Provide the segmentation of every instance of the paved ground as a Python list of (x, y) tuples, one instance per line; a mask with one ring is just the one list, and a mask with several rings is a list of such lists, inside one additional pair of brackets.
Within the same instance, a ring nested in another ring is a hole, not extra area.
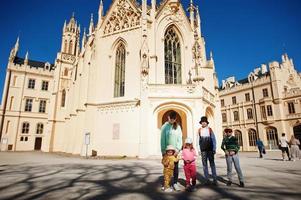
[[(284, 162), (280, 160), (280, 151), (266, 153), (268, 153), (265, 159), (258, 159), (256, 153), (240, 153), (241, 164), (246, 180), (246, 187), (241, 189), (238, 185), (226, 186), (224, 182), (226, 171), (226, 166), (224, 158), (217, 156), (216, 162), (219, 179), (219, 186), (202, 186), (202, 168), (198, 166), (198, 176), (197, 191), (190, 193), (183, 191), (166, 194), (160, 190), (162, 179), (162, 167), (159, 159), (139, 160), (120, 159), (118, 160), (97, 160), (63, 156), (56, 154), (50, 154), (38, 152), (0, 152), (0, 199), (11, 199), (15, 200), (24, 199), (32, 200), (37, 199), (86, 199), (115, 200), (119, 199), (126, 200), (143, 200), (156, 199), (160, 200), (179, 199), (211, 199), (280, 199), (300, 199), (301, 195), (301, 161), (291, 162)], [(183, 170), (181, 166), (180, 173), (180, 181), (184, 186), (184, 179)]]

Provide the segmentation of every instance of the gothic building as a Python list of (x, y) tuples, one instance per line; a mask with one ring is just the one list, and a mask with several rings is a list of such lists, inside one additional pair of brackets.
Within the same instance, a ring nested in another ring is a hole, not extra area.
[(1, 110), (1, 149), (15, 151), (41, 150), (47, 152), (63, 152), (84, 155), (91, 155), (93, 149), (99, 155), (120, 155), (144, 157), (155, 155), (160, 155), (160, 128), (167, 119), (168, 114), (172, 109), (178, 113), (178, 120), (183, 131), (183, 141), (188, 135), (196, 142), (196, 133), (199, 126), (199, 120), (202, 115), (206, 115), (210, 121), (210, 125), (221, 140), (221, 122), (220, 105), (218, 95), (218, 83), (212, 54), (207, 58), (205, 48), (205, 41), (202, 35), (200, 14), (198, 9), (191, 0), (188, 10), (188, 15), (179, 0), (164, 0), (156, 5), (156, 0), (152, 0), (150, 5), (144, 0), (139, 4), (134, 0), (114, 0), (104, 15), (102, 0), (100, 3), (97, 23), (95, 23), (92, 15), (88, 32), (84, 31), (81, 38), (80, 26), (73, 15), (63, 27), (61, 50), (57, 54), (54, 64), (46, 63), (30, 60), (28, 52), (23, 59), (18, 54), (19, 40), (11, 52), (8, 63)]
[(222, 87), (219, 93), (221, 104), (222, 121), (223, 128), (228, 127), (232, 127), (243, 151), (252, 151), (256, 150), (256, 140), (260, 137), (267, 149), (278, 149), (278, 142), (282, 133), (285, 133), (288, 140), (294, 135), (297, 138), (301, 139), (301, 74), (296, 71), (292, 60), (287, 54), (283, 54), (281, 63), (275, 61), (271, 62), (267, 65), (263, 64), (248, 75), (248, 77), (242, 80), (236, 81), (234, 77), (230, 77), (226, 80), (222, 80)]

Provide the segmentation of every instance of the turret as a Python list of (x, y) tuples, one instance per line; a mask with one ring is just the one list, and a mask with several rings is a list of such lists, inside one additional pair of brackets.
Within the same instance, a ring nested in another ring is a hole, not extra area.
[(93, 14), (91, 14), (91, 16), (89, 28), (89, 36), (91, 36), (94, 31), (94, 25), (93, 18)]
[(100, 0), (100, 4), (98, 12), (98, 26), (99, 28), (102, 22), (103, 14), (103, 0)]
[(19, 37), (18, 37), (14, 46), (11, 50), (9, 58), (9, 62), (10, 60), (12, 62), (15, 58), (16, 57), (19, 50)]
[(190, 0), (190, 5), (188, 9), (188, 10), (190, 14), (190, 22), (192, 30), (194, 30), (195, 26), (194, 28), (194, 21), (195, 19), (194, 14), (195, 8), (193, 4), (193, 0)]
[(68, 24), (65, 22), (63, 28), (63, 34), (62, 39), (61, 52), (63, 53), (72, 55), (77, 56), (79, 52), (79, 41), (80, 31), (80, 27), (77, 23), (74, 16), (74, 12)]

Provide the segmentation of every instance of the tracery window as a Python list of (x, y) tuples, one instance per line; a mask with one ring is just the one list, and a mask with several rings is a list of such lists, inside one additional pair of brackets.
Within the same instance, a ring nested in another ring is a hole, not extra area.
[(115, 71), (114, 90), (114, 97), (120, 97), (124, 96), (125, 92), (125, 63), (126, 51), (125, 47), (123, 43), (120, 43), (117, 48), (116, 52), (115, 63)]

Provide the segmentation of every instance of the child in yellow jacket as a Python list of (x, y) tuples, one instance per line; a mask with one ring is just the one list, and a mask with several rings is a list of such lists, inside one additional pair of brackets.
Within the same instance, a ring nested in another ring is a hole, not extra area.
[(164, 177), (164, 191), (167, 192), (171, 192), (172, 190), (170, 187), (171, 178), (173, 175), (174, 168), (175, 166), (175, 162), (178, 162), (179, 160), (179, 158), (175, 156), (175, 149), (172, 145), (168, 145), (166, 149), (166, 153), (164, 155), (162, 159), (162, 163), (164, 167), (163, 173)]

